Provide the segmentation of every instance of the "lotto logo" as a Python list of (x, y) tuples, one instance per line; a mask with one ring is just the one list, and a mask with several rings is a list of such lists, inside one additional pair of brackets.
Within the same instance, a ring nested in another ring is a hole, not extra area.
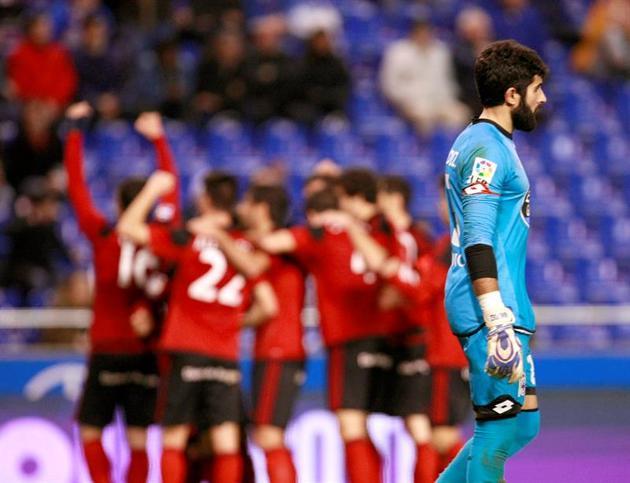
[(509, 400), (507, 400), (497, 404), (493, 407), (493, 411), (497, 413), (498, 414), (503, 414), (509, 411), (514, 407), (514, 403)]

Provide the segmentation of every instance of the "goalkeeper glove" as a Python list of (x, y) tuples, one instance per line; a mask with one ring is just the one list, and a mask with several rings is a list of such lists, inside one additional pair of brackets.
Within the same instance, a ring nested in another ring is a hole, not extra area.
[(498, 291), (482, 294), (478, 298), (482, 311), (485, 324), (489, 330), (487, 337), (487, 355), (485, 370), (489, 375), (500, 378), (508, 377), (509, 383), (517, 382), (524, 374), (522, 347), (513, 329), (515, 318), (511, 310), (505, 306)]

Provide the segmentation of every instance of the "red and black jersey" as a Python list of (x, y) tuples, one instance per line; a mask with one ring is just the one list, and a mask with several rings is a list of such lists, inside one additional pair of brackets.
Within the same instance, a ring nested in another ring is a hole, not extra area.
[(420, 256), (413, 266), (403, 263), (397, 274), (388, 281), (397, 287), (411, 302), (410, 310), (415, 310), (418, 315), (418, 320), (424, 320), (424, 325), (427, 330), (427, 361), (433, 366), (462, 368), (468, 365), (467, 360), (457, 338), (453, 335), (449, 325), (444, 306), (444, 292), (446, 277), (450, 263), (450, 238), (446, 236), (439, 240), (433, 252)]
[[(153, 224), (150, 228), (150, 248), (159, 257), (175, 265), (167, 314), (159, 344), (161, 349), (173, 352), (195, 353), (230, 360), (237, 360), (243, 307), (251, 289), (251, 283), (231, 265), (215, 240), (201, 236), (194, 236), (184, 230), (177, 230)], [(240, 232), (232, 231), (231, 236), (245, 247), (252, 250), (251, 245)]]
[(265, 359), (300, 360), (305, 359), (305, 353), (303, 345), (303, 327), (301, 315), (304, 304), (305, 286), (305, 275), (301, 268), (292, 260), (284, 256), (271, 256), (271, 265), (264, 277), (271, 285), (278, 301), (278, 313), (275, 317), (258, 327), (256, 331), (255, 356), (256, 360)]
[[(400, 334), (406, 332), (412, 328), (424, 325), (425, 320), (421, 313), (410, 302), (401, 307), (385, 312), (385, 316), (389, 322), (390, 330), (390, 334)], [(394, 254), (398, 256), (403, 263), (413, 267), (421, 254), (413, 228), (406, 230), (398, 230), (395, 232), (398, 248), (398, 253)]]
[[(68, 177), (68, 193), (76, 214), (80, 228), (92, 245), (95, 282), (92, 322), (90, 332), (92, 351), (96, 353), (120, 353), (139, 352), (149, 349), (148, 345), (135, 334), (130, 323), (130, 317), (137, 306), (146, 296), (146, 292), (156, 297), (165, 289), (167, 282), (166, 274), (161, 273), (158, 259), (146, 248), (140, 248), (131, 242), (122, 240), (94, 205), (85, 180), (83, 170), (83, 139), (80, 131), (75, 129), (69, 133), (66, 144), (64, 162)], [(155, 141), (158, 150), (159, 168), (174, 172), (176, 171), (165, 140)], [(176, 192), (171, 200), (173, 216), (179, 216), (179, 205)]]
[[(364, 258), (356, 251), (346, 231), (335, 226), (328, 226), (321, 228), (297, 227), (290, 229), (296, 242), (295, 255), (313, 276), (316, 282), (321, 331), (326, 345), (331, 346), (353, 340), (386, 335), (389, 329), (378, 304), (378, 295), (382, 285), (376, 274), (368, 270)], [(366, 225), (371, 235), (381, 244), (389, 250), (395, 250), (395, 240), (391, 227), (379, 216), (374, 218)]]

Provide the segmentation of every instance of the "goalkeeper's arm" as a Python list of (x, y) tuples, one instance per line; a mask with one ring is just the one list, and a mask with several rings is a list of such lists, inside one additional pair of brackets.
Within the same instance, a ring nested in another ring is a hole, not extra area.
[(517, 381), (523, 376), (523, 358), (521, 346), (513, 330), (515, 318), (511, 310), (503, 303), (499, 289), (496, 262), (492, 247), (484, 244), (476, 244), (465, 249), (468, 268), (474, 290), (482, 310), (484, 322), (488, 329), (488, 351), (485, 370), (491, 375), (502, 378), (508, 376), (510, 384)]

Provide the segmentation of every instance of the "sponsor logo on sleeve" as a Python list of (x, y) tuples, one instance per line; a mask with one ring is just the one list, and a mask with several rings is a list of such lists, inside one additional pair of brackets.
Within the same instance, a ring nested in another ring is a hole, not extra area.
[(470, 184), (463, 189), (463, 193), (467, 195), (486, 194), (494, 195), (498, 195), (498, 193), (493, 193), (489, 188), (488, 183), (481, 181), (477, 181)]

